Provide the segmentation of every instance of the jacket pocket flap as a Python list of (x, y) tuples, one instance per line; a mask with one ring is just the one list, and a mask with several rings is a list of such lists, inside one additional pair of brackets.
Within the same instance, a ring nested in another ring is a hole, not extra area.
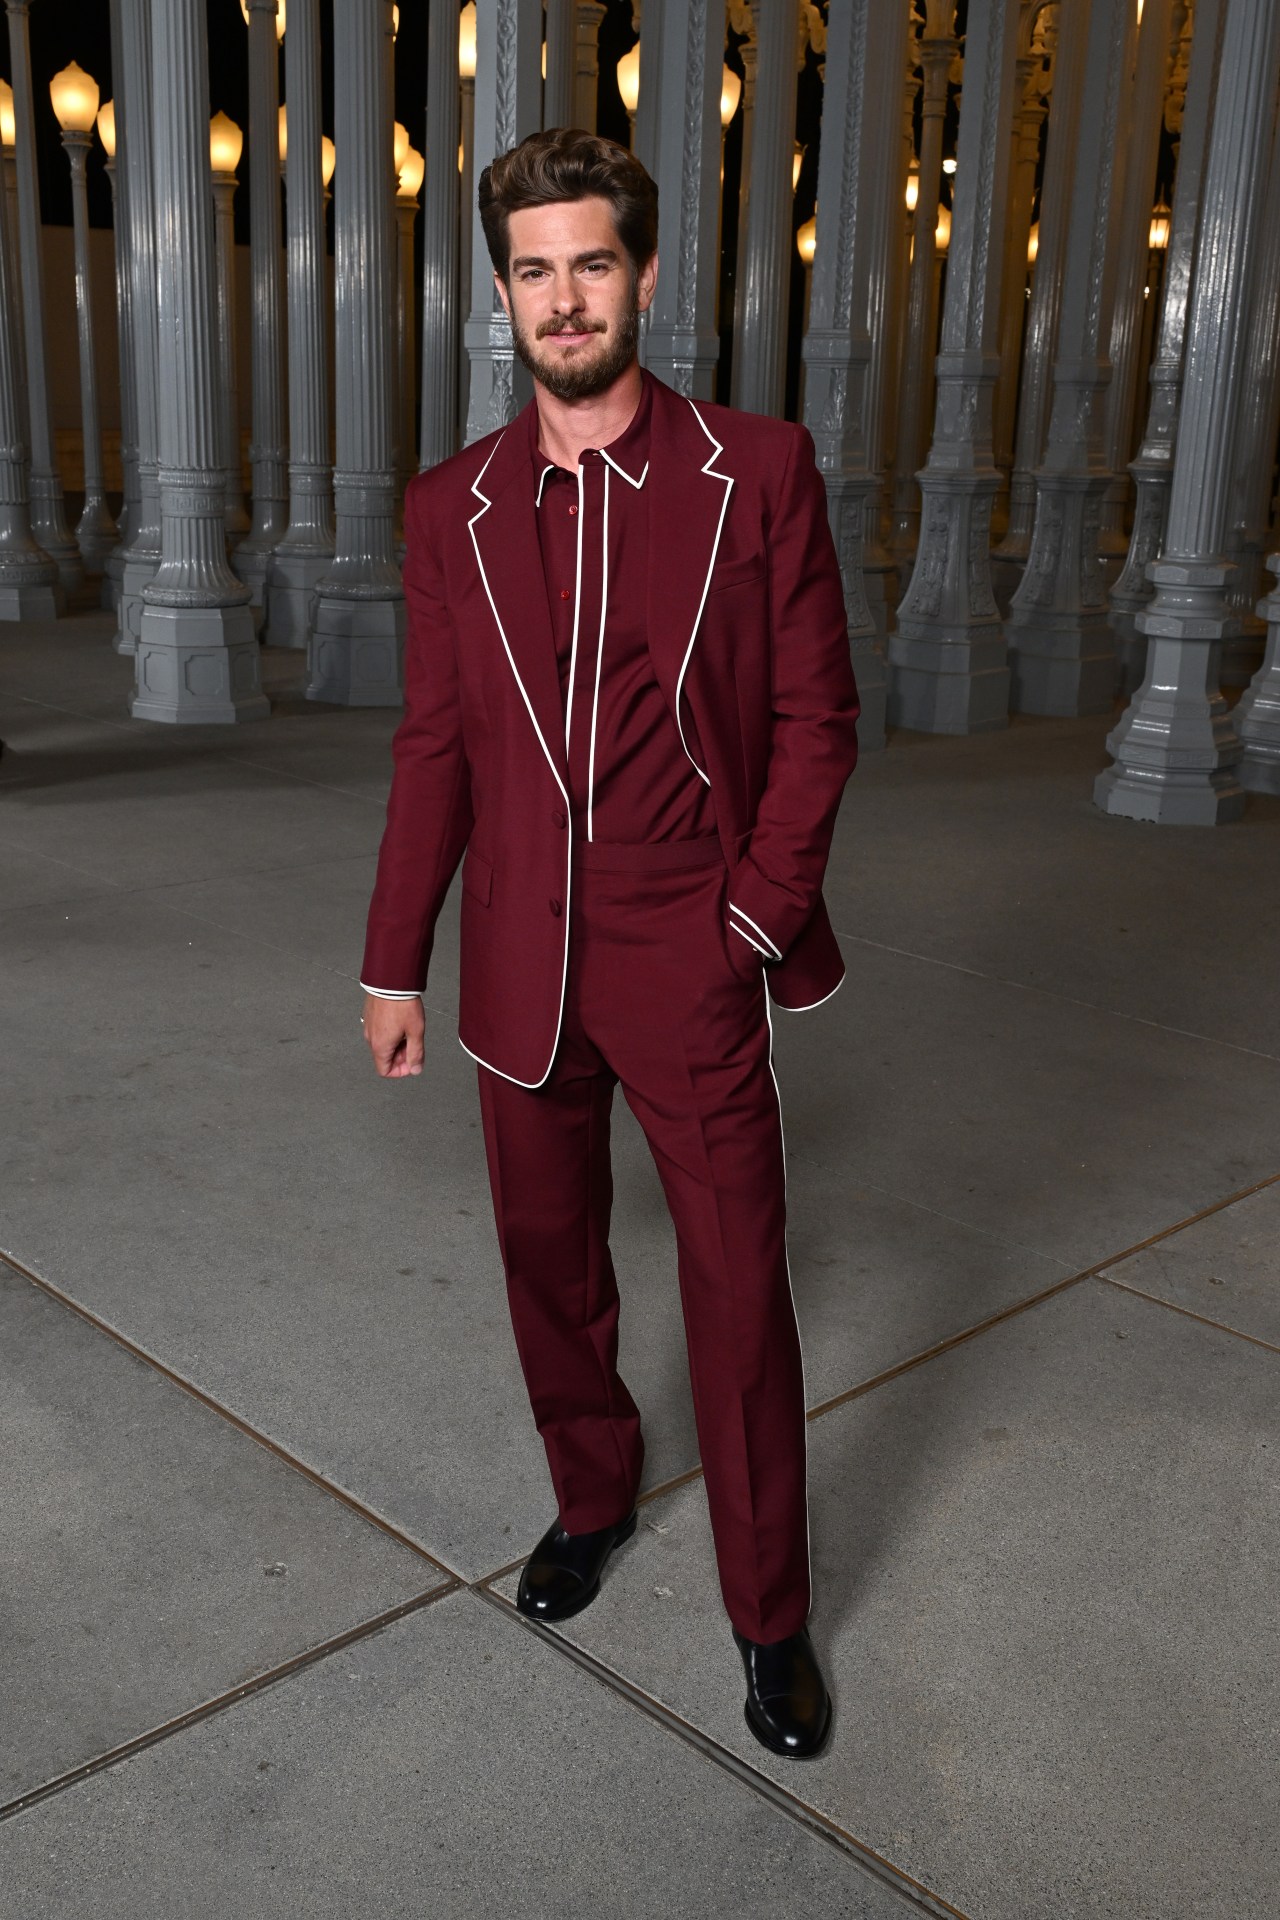
[(462, 888), (482, 905), (488, 907), (491, 897), (493, 868), (472, 850), (467, 851), (462, 870)]

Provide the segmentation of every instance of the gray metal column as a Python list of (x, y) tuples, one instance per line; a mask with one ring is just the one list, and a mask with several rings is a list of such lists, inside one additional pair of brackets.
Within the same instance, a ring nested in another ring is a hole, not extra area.
[(1032, 275), (1025, 333), (1007, 527), (993, 554), (996, 597), (1003, 608), (1020, 582), (1029, 551), (1036, 501), (1035, 473), (1044, 452), (1064, 278), (1068, 219), (1084, 73), (1086, 37), (1080, 13), (1072, 13), (1071, 29), (1058, 34), (1051, 89), (1039, 221), (1038, 251)]
[(92, 307), (92, 286), (89, 255), (86, 162), (92, 139), (91, 133), (65, 130), (60, 135), (71, 166), (79, 370), (80, 378), (85, 501), (75, 536), (86, 571), (99, 574), (118, 537), (115, 523), (106, 503), (100, 413), (97, 388)]
[(1004, 727), (1007, 717), (1009, 678), (1000, 619), (990, 585), (990, 515), (999, 480), (992, 449), (993, 394), (998, 365), (1002, 247), (1008, 197), (1020, 0), (969, 0), (966, 64), (941, 348), (937, 364), (937, 410), (933, 442), (920, 480), (923, 508), (914, 571), (889, 643), (890, 717), (897, 725), (924, 732), (968, 733)]
[(241, 466), (239, 391), (236, 332), (234, 198), (238, 182), (234, 171), (217, 169), (212, 172), (215, 232), (216, 294), (221, 458), (224, 472), (224, 523), (229, 541), (234, 545), (248, 533), (250, 523), (245, 503)]
[(1147, 573), (1164, 540), (1178, 418), (1187, 305), (1196, 248), (1199, 207), (1224, 20), (1225, 0), (1196, 0), (1184, 105), (1180, 120), (1180, 137), (1157, 343), (1149, 375), (1150, 400), (1144, 439), (1129, 469), (1137, 485), (1134, 517), (1126, 563), (1110, 594), (1110, 619), (1117, 646), (1121, 688), (1130, 694), (1142, 681), (1147, 649), (1146, 635), (1137, 631), (1136, 616), (1149, 604), (1154, 591)]
[(44, 316), (44, 283), (28, 21), (31, 0), (6, 0), (14, 103), (21, 269), (30, 446), (30, 486), (32, 534), (57, 565), (62, 586), (69, 591), (79, 585), (84, 575), (79, 550), (66, 525), (62, 486), (55, 460)]
[[(115, 102), (109, 102), (99, 113), (99, 132), (105, 147), (111, 143), (106, 166), (112, 197), (121, 425), (120, 452), (123, 482), (123, 502), (117, 525), (117, 542), (103, 564), (102, 607), (114, 612), (118, 609), (125, 554), (136, 528), (139, 497), (135, 368), (134, 361), (127, 197), (128, 181), (120, 161)], [(110, 0), (112, 72), (119, 75), (123, 59), (119, 0)]]
[(542, 125), (548, 129), (575, 126), (576, 0), (545, 0), (545, 79), (543, 83), (543, 102)]
[[(270, 644), (297, 647), (307, 646), (314, 589), (332, 560), (335, 546), (330, 438), (329, 303), (322, 157), (320, 0), (291, 0), (285, 44), (286, 91), (289, 117), (286, 163), (288, 204), (287, 277), (289, 440), (289, 524), (270, 560), (267, 582), (265, 632)], [(456, 61), (456, 26), (449, 60)]]
[(783, 411), (791, 257), (791, 185), (796, 113), (795, 25), (789, 9), (772, 1), (754, 0), (757, 56), (746, 223), (739, 250), (739, 294), (733, 370), (734, 406), (780, 417)]
[(652, 167), (659, 191), (661, 268), (647, 328), (646, 364), (651, 371), (688, 398), (712, 398), (718, 351), (716, 324), (717, 239), (720, 196), (720, 107), (725, 29), (723, 0), (646, 0), (642, 38), (641, 113), (651, 68), (643, 53), (654, 14), (662, 16), (656, 126), (656, 168)]
[(1106, 401), (1104, 444), (1111, 476), (1102, 504), (1099, 553), (1111, 562), (1110, 575), (1113, 579), (1129, 546), (1124, 517), (1131, 487), (1127, 465), (1138, 369), (1137, 358), (1143, 314), (1151, 212), (1154, 200), (1161, 125), (1170, 55), (1175, 0), (1144, 0), (1126, 138), (1122, 195), (1118, 211), (1117, 276), (1110, 331), (1111, 380)]
[[(540, 127), (541, 0), (490, 0), (478, 7), (473, 178), (477, 184), (486, 165)], [(517, 387), (510, 327), (494, 283), (493, 272), (473, 192), (469, 216), (471, 235), (470, 315), (464, 332), (471, 367), (466, 433), (467, 444), (509, 421), (517, 409)]]
[(1280, 552), (1267, 556), (1266, 565), (1278, 582), (1269, 595), (1258, 603), (1258, 614), (1268, 624), (1263, 663), (1235, 709), (1234, 725), (1244, 753), (1237, 772), (1241, 787), (1250, 791), (1280, 795)]
[(386, 47), (392, 28), (390, 0), (334, 0), (334, 48), (337, 71), (346, 79), (336, 96), (336, 465), (334, 481), (337, 526), (335, 559), (317, 583), (308, 650), (308, 697), (347, 705), (388, 706), (398, 705), (405, 610), (394, 540), (395, 495), (392, 356), (395, 350), (394, 303), (397, 272), (387, 203), (393, 162), (390, 71)]
[(224, 520), (224, 482), (218, 398), (205, 0), (157, 0), (152, 16), (154, 174), (164, 209), (156, 224), (156, 289), (160, 442), (161, 563), (145, 590), (136, 655), (136, 689), (131, 709), (134, 718), (186, 723), (232, 722), (267, 716), (248, 593), (227, 566)]
[(599, 0), (575, 0), (574, 26), (573, 111), (571, 125), (593, 133), (597, 130), (597, 103), (599, 74), (598, 55), (598, 34), (607, 9)]
[(161, 531), (158, 474), (159, 457), (157, 280), (152, 112), (151, 0), (119, 0), (122, 57), (115, 78), (117, 148), (126, 189), (125, 210), (129, 225), (130, 300), (133, 319), (139, 496), (136, 529), (125, 553), (117, 611), (116, 649), (123, 653), (134, 654), (142, 621), (142, 592), (160, 564)]
[(934, 294), (935, 238), (941, 194), (944, 125), (950, 73), (960, 47), (955, 35), (955, 0), (926, 0), (926, 19), (918, 50), (922, 69), (921, 128), (914, 235), (910, 261), (896, 433), (896, 452), (890, 549), (896, 553), (910, 553), (916, 546), (921, 519), (917, 472), (926, 457), (937, 339)]
[(417, 419), (415, 306), (415, 231), (418, 208), (417, 194), (402, 192), (396, 198), (397, 285), (396, 312), (397, 360), (396, 396), (398, 419), (396, 439), (398, 460), (397, 488), (401, 495), (417, 469), (418, 424)]
[(876, 497), (869, 506), (864, 526), (864, 578), (869, 606), (879, 634), (886, 635), (898, 596), (899, 575), (896, 561), (885, 547), (881, 522), (888, 422), (886, 416), (893, 360), (891, 341), (898, 321), (895, 311), (899, 277), (897, 257), (905, 198), (905, 170), (901, 134), (902, 84), (906, 64), (908, 8), (881, 4), (873, 10), (868, 37), (869, 86), (866, 98), (863, 242), (859, 241), (858, 299), (863, 308), (870, 346), (865, 427), (869, 468), (876, 477)]
[(1047, 0), (1038, 7), (1023, 5), (1016, 73), (1012, 169), (1001, 299), (1000, 360), (993, 414), (993, 458), (1002, 478), (992, 518), (1004, 531), (1008, 520), (1008, 495), (1013, 463), (1013, 444), (1027, 302), (1028, 255), (1042, 127), (1045, 119), (1058, 20), (1057, 0)]
[(1240, 816), (1245, 800), (1237, 775), (1242, 750), (1217, 684), (1220, 642), (1229, 619), (1223, 551), (1235, 393), (1243, 370), (1245, 302), (1263, 213), (1262, 192), (1271, 145), (1280, 54), (1280, 11), (1268, 0), (1227, 0), (1222, 51), (1201, 202), (1200, 235), (1188, 306), (1186, 360), (1165, 547), (1150, 571), (1156, 594), (1137, 622), (1149, 639), (1145, 679), (1107, 744), (1115, 763), (1095, 782), (1094, 799), (1106, 812), (1167, 824), (1213, 825)]
[(1086, 43), (1084, 91), (1073, 184), (1047, 450), (1036, 476), (1036, 515), (1026, 570), (1011, 603), (1005, 632), (1010, 656), (1012, 705), (1019, 711), (1048, 715), (1107, 711), (1114, 693), (1115, 655), (1097, 552), (1100, 503), (1109, 475), (1103, 441), (1104, 396), (1111, 369), (1105, 355), (1114, 286), (1117, 227), (1112, 211), (1121, 157), (1117, 140), (1123, 86), (1130, 67), (1129, 46), (1136, 22), (1132, 0), (1090, 0), (1088, 19), (1079, 24)]
[(830, 522), (840, 563), (852, 657), (861, 702), (858, 735), (863, 750), (883, 747), (885, 737), (886, 669), (863, 585), (864, 523), (875, 504), (875, 477), (868, 465), (865, 431), (866, 385), (870, 354), (857, 254), (864, 241), (866, 137), (869, 78), (867, 52), (877, 0), (850, 0), (832, 13), (826, 54), (819, 161), (817, 229), (807, 330), (804, 341), (805, 389), (804, 422), (814, 437), (817, 461), (826, 487)]
[(29, 520), (25, 449), (23, 445), (17, 385), (16, 314), (9, 235), (7, 195), (0, 191), (0, 620), (15, 621), (53, 618), (64, 609), (65, 599), (55, 562), (34, 543)]
[(460, 140), (459, 86), (457, 68), (457, 32), (453, 8), (437, 5), (429, 10), (425, 148), (420, 441), (419, 460), (425, 470), (458, 450), (458, 385), (455, 372), (461, 327), (461, 288), (457, 152)]
[(277, 0), (246, 0), (248, 17), (250, 245), (252, 301), (251, 354), (251, 532), (237, 545), (232, 562), (235, 573), (250, 588), (254, 609), (264, 609), (269, 559), (286, 530), (287, 504), (284, 422), (281, 304), (281, 206), (278, 127), (279, 107), (279, 45), (277, 37)]

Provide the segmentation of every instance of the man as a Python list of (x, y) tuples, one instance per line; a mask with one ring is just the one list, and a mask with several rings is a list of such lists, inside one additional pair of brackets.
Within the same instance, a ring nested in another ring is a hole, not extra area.
[(856, 756), (856, 704), (840, 578), (810, 437), (802, 428), (681, 398), (637, 365), (638, 322), (657, 285), (657, 189), (624, 148), (575, 130), (535, 133), (483, 172), (478, 197), (496, 281), (536, 398), (513, 423), (412, 481), (407, 500), (405, 708), (362, 968), (366, 1038), (382, 1076), (416, 1075), (423, 1064), (423, 990), (438, 911), (462, 859), (460, 1041), (477, 1060), (485, 1143), (516, 1342), (559, 1509), (524, 1569), (516, 1605), (533, 1620), (561, 1621), (592, 1601), (610, 1552), (633, 1533), (643, 1454), (638, 1411), (616, 1368), (618, 1297), (609, 1250), (611, 1100), (619, 1083), (652, 1148), (675, 1226), (695, 1411), (722, 1591), (747, 1676), (747, 1723), (771, 1750), (804, 1758), (824, 1745), (831, 1707), (805, 1624), (810, 1607), (804, 1382), (785, 1246), (784, 1157), (767, 1000), (798, 1011), (834, 993), (844, 969), (819, 891), (838, 802)]

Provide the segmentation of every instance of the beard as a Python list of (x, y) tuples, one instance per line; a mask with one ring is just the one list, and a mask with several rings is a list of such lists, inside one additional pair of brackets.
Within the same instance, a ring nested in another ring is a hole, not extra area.
[(539, 351), (512, 311), (511, 322), (514, 349), (520, 361), (552, 396), (566, 402), (591, 398), (607, 390), (636, 359), (639, 333), (639, 311), (633, 287), (629, 300), (614, 328), (573, 319), (567, 329), (558, 321), (547, 323), (547, 330), (602, 333), (604, 345), (589, 358), (576, 349), (570, 357), (558, 361), (555, 348)]

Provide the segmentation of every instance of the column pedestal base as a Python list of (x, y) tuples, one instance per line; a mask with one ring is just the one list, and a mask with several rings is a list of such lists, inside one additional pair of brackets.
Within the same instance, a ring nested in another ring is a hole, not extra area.
[(942, 640), (915, 638), (899, 629), (890, 642), (891, 685), (889, 711), (893, 726), (932, 734), (963, 735), (1002, 729), (1008, 725), (1010, 675), (1001, 633)]
[(308, 647), (317, 585), (332, 567), (333, 552), (302, 551), (292, 552), (281, 546), (273, 554), (267, 581), (263, 639), (266, 644), (299, 650)]
[(886, 661), (878, 649), (869, 644), (855, 645), (852, 650), (852, 663), (856, 681), (860, 707), (857, 730), (859, 752), (864, 754), (884, 750), (886, 739), (888, 677)]
[(248, 605), (188, 608), (145, 605), (136, 650), (136, 691), (130, 709), (133, 718), (180, 724), (226, 724), (269, 717), (269, 704), (260, 687), (258, 648)]
[(1188, 775), (1185, 785), (1165, 770), (1153, 776), (1150, 783), (1131, 768), (1112, 767), (1098, 776), (1094, 785), (1094, 803), (1110, 815), (1163, 825), (1214, 826), (1240, 819), (1245, 807), (1245, 795), (1230, 768), (1211, 774)]
[(349, 706), (396, 707), (402, 705), (402, 659), (406, 614), (403, 598), (359, 601), (319, 593), (313, 604), (312, 623), (308, 646), (308, 699)]
[(23, 621), (50, 620), (62, 616), (66, 607), (65, 594), (60, 584), (0, 584), (0, 621), (18, 622)]
[(160, 564), (160, 553), (145, 551), (136, 557), (132, 551), (124, 556), (117, 599), (117, 630), (113, 643), (116, 651), (125, 655), (135, 655), (143, 614), (143, 592), (154, 576)]

